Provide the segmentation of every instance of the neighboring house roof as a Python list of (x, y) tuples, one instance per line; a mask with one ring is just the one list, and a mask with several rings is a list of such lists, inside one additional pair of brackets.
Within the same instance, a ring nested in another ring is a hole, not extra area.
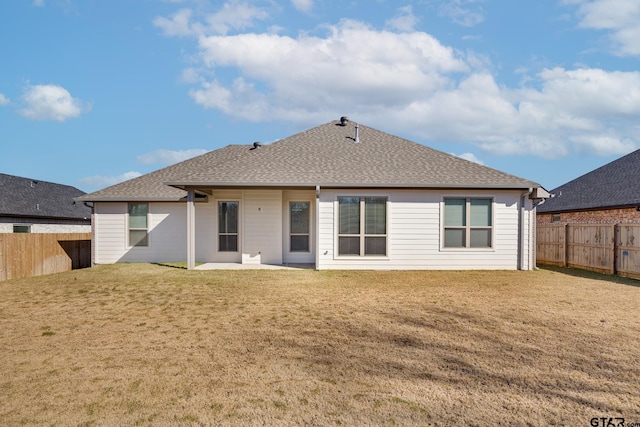
[(584, 210), (590, 210), (636, 206), (640, 206), (640, 149), (607, 164), (565, 184), (551, 191), (553, 196), (537, 206), (538, 213), (545, 213)]
[(91, 219), (91, 208), (75, 202), (74, 199), (86, 193), (74, 187), (38, 180), (4, 174), (0, 174), (0, 216), (7, 217), (25, 217), (59, 219)]
[(363, 125), (358, 125), (357, 143), (355, 123), (348, 121), (344, 127), (339, 121), (333, 121), (256, 149), (252, 146), (229, 146), (79, 198), (90, 201), (180, 199), (186, 195), (178, 189), (192, 186), (211, 187), (262, 186), (291, 187), (332, 187), (336, 188), (359, 187), (446, 188), (476, 188), (527, 189), (541, 186), (536, 183), (487, 167)]

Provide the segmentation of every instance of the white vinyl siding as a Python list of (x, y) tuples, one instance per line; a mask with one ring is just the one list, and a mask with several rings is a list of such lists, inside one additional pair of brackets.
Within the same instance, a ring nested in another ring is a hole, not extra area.
[(145, 247), (129, 247), (128, 242), (128, 204), (124, 202), (96, 202), (94, 215), (95, 237), (94, 245), (95, 249), (94, 262), (98, 264), (105, 264), (119, 262), (169, 262), (186, 260), (186, 205), (182, 203), (149, 203), (148, 224), (149, 241), (153, 245)]
[[(525, 198), (523, 217), (524, 233), (519, 236), (522, 193), (517, 191), (483, 191), (387, 190), (321, 189), (316, 213), (315, 190), (214, 190), (206, 202), (196, 202), (196, 262), (297, 263), (315, 263), (318, 269), (518, 269), (520, 245), (524, 248), (522, 269), (530, 269), (535, 266), (534, 251), (529, 248), (533, 238), (535, 214), (532, 201)], [(96, 202), (94, 218), (94, 255), (96, 264), (123, 262), (167, 262), (186, 261), (186, 204), (182, 202), (149, 202), (148, 225), (150, 247), (128, 247), (128, 204), (124, 202)], [(387, 199), (386, 222), (387, 256), (338, 256), (337, 251), (338, 226), (337, 221), (337, 197), (355, 195), (359, 197), (383, 197)], [(443, 248), (442, 236), (444, 227), (443, 204), (444, 198), (468, 198), (492, 198), (493, 234), (491, 248)], [(221, 200), (239, 200), (239, 247), (236, 253), (217, 252), (218, 204)], [(290, 252), (289, 202), (310, 201), (310, 252)]]
[[(336, 211), (337, 197), (354, 195), (353, 191), (339, 190), (322, 190), (319, 209), (320, 220), (318, 269), (456, 269), (517, 269), (519, 249), (518, 245), (520, 193), (513, 191), (479, 192), (472, 194), (477, 198), (489, 198), (493, 200), (493, 247), (489, 249), (473, 250), (465, 248), (443, 250), (441, 243), (444, 221), (441, 217), (441, 203), (445, 197), (458, 198), (467, 198), (470, 192), (449, 192), (410, 190), (390, 190), (386, 195), (388, 199), (388, 254), (386, 258), (353, 257), (345, 258), (338, 256), (333, 240), (337, 237)], [(525, 220), (528, 230), (531, 228), (531, 204), (529, 200)], [(381, 196), (381, 191), (359, 192), (361, 196)], [(525, 247), (527, 251), (531, 232), (525, 230)], [(524, 268), (530, 268), (531, 262)]]
[(245, 190), (243, 200), (244, 205), (243, 212), (244, 232), (242, 236), (242, 263), (255, 264), (282, 264), (282, 238), (283, 234), (282, 221), (283, 214), (282, 199), (282, 190)]

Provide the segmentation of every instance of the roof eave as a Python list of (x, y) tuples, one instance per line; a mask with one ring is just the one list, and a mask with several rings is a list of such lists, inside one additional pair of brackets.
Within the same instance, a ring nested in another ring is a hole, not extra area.
[(216, 187), (230, 187), (234, 188), (243, 187), (276, 187), (299, 188), (314, 188), (318, 186), (322, 188), (392, 188), (451, 189), (467, 189), (516, 190), (538, 190), (541, 199), (546, 191), (537, 183), (507, 184), (457, 184), (435, 183), (430, 184), (420, 183), (388, 183), (384, 184), (374, 183), (333, 183), (329, 182), (321, 183), (280, 183), (258, 182), (236, 182), (202, 181), (170, 181), (163, 184), (180, 189), (185, 190), (189, 188)]
[(89, 203), (100, 202), (178, 202), (184, 200), (184, 196), (180, 197), (163, 197), (141, 196), (132, 196), (128, 197), (122, 196), (117, 196), (113, 197), (90, 197), (86, 198), (82, 197), (74, 199), (78, 202), (85, 202)]
[(620, 204), (608, 206), (581, 207), (573, 207), (557, 209), (549, 210), (540, 210), (540, 206), (544, 206), (539, 204), (538, 211), (541, 214), (555, 214), (575, 212), (586, 212), (606, 210), (625, 209), (636, 208), (634, 209), (640, 210), (640, 203), (633, 203), (629, 204)]
[(73, 217), (67, 216), (59, 216), (45, 215), (27, 214), (5, 213), (0, 213), (0, 217), (5, 218), (33, 218), (51, 220), (66, 220), (81, 221), (90, 220), (91, 218), (89, 215), (88, 217), (82, 216)]

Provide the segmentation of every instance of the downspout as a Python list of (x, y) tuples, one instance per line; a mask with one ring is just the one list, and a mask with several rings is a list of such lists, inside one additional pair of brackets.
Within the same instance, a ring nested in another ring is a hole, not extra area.
[(96, 243), (95, 220), (95, 203), (89, 204), (89, 202), (83, 202), (84, 206), (91, 208), (91, 243), (90, 247), (91, 251), (91, 267), (93, 267), (97, 264), (95, 262), (96, 254)]
[(527, 192), (521, 194), (520, 199), (520, 215), (519, 235), (520, 249), (518, 270), (524, 270), (525, 262), (525, 206), (526, 200), (533, 192), (533, 188), (529, 188)]
[(533, 203), (532, 216), (533, 220), (530, 222), (532, 223), (530, 228), (532, 229), (531, 235), (535, 237), (535, 239), (532, 250), (533, 269), (537, 271), (538, 270), (537, 261), (537, 203)]
[(320, 216), (319, 212), (320, 198), (320, 186), (316, 184), (316, 190), (315, 213), (315, 226), (314, 224), (315, 232), (314, 240), (315, 244), (315, 270), (319, 270), (320, 253), (319, 230), (319, 220)]

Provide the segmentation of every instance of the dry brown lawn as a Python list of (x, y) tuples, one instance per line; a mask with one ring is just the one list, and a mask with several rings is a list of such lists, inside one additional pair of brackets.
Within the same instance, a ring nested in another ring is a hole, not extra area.
[(588, 425), (593, 417), (624, 417), (627, 424), (640, 421), (640, 282), (565, 270), (475, 272), (190, 271), (158, 265), (120, 264), (34, 278), (0, 282), (0, 425), (435, 425)]

